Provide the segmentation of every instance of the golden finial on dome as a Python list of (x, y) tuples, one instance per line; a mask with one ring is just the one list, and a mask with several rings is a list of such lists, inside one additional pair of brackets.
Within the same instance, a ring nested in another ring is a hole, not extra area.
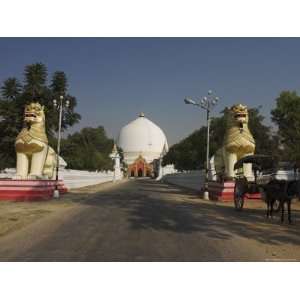
[(140, 117), (145, 117), (144, 113), (142, 111), (139, 116)]

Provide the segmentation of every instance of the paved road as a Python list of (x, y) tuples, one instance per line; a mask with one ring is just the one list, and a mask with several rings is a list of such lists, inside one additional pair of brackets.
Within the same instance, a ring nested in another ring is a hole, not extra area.
[(271, 221), (265, 219), (263, 210), (258, 207), (247, 208), (242, 212), (235, 212), (231, 204), (222, 204), (200, 200), (198, 196), (190, 192), (168, 185), (145, 179), (131, 180), (116, 185), (100, 186), (86, 194), (81, 190), (83, 197), (78, 194), (61, 201), (74, 201), (66, 208), (55, 212), (21, 229), (0, 238), (0, 260), (20, 261), (242, 261), (289, 260), (300, 260), (300, 242), (299, 211), (294, 213), (295, 225), (280, 225), (277, 218)]

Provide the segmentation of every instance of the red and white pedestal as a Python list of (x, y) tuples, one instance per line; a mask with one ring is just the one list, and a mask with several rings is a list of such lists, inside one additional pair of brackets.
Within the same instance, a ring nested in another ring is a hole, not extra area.
[[(0, 200), (24, 201), (28, 201), (47, 200), (53, 197), (53, 193), (56, 187), (56, 180), (22, 180), (0, 179)], [(66, 193), (67, 189), (62, 180), (58, 180), (58, 188), (61, 193)]]
[[(235, 182), (233, 181), (228, 181), (222, 182), (224, 183), (213, 181), (209, 181), (208, 186), (209, 196), (211, 200), (222, 201), (224, 202), (229, 201), (233, 201), (234, 199), (234, 192)], [(247, 200), (261, 200), (261, 196), (260, 193), (253, 193), (255, 194), (246, 193), (244, 199)]]
[(210, 181), (208, 184), (208, 186), (209, 196), (211, 200), (222, 201), (233, 201), (234, 197), (234, 190), (235, 182), (233, 181), (227, 181), (223, 183), (214, 181)]

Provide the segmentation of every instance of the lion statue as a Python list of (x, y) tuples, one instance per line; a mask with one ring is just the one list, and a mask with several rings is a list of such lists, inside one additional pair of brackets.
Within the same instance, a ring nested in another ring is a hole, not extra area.
[[(253, 137), (248, 127), (248, 120), (249, 120), (247, 107), (241, 104), (237, 104), (228, 109), (225, 110), (226, 126), (226, 132), (225, 134), (222, 148), (218, 150), (214, 156), (214, 165), (216, 173), (221, 175), (224, 179), (228, 180), (232, 180), (235, 176), (234, 168), (234, 164), (240, 159), (246, 156), (254, 154), (255, 148), (255, 142)], [(246, 177), (252, 177), (252, 168), (251, 164), (244, 164), (243, 170)]]
[(15, 179), (55, 179), (56, 161), (56, 152), (48, 145), (48, 141), (45, 129), (45, 119), (44, 106), (41, 106), (38, 102), (34, 102), (25, 106), (24, 117), (24, 127), (18, 135), (15, 142), (15, 146), (17, 159), (16, 174)]

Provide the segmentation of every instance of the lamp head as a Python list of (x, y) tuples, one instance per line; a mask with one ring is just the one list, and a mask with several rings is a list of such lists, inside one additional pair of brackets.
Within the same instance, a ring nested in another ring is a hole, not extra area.
[(186, 97), (184, 100), (185, 104), (191, 104), (196, 105), (196, 102), (190, 98)]

